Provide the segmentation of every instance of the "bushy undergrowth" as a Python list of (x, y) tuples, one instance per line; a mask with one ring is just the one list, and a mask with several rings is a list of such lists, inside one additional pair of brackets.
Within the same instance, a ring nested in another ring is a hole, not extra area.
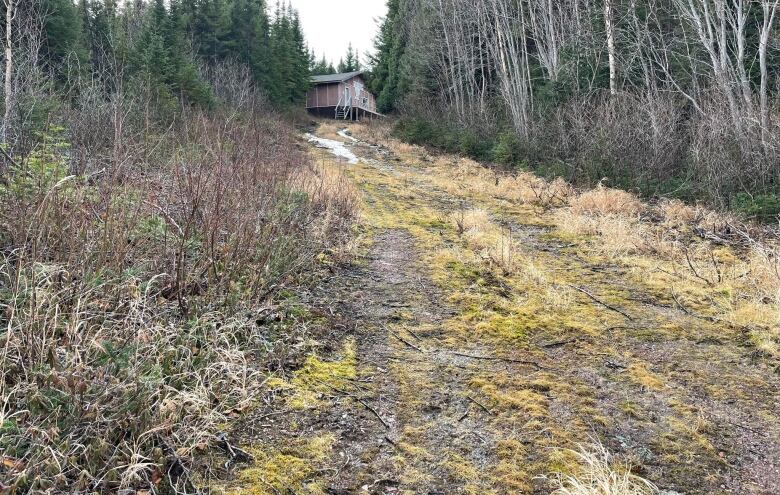
[(318, 254), (341, 243), (351, 219), (354, 199), (342, 179), (313, 166), (304, 152), (297, 150), (293, 128), (273, 117), (189, 114), (167, 132), (155, 137), (125, 139), (119, 152), (116, 145), (72, 149), (66, 129), (48, 129), (36, 150), (5, 171), (0, 180), (0, 321), (0, 486), (18, 494), (29, 491), (115, 493), (123, 489), (154, 489), (163, 493), (192, 484), (192, 474), (201, 472), (200, 458), (230, 415), (251, 405), (270, 359), (278, 359), (286, 337), (301, 330), (287, 320), (272, 329), (262, 323), (273, 290), (296, 284)]
[(612, 96), (597, 94), (573, 98), (537, 116), (525, 136), (491, 121), (460, 124), (431, 110), (409, 110), (397, 123), (393, 134), (404, 141), (466, 156), (481, 161), (497, 163), (508, 168), (531, 170), (545, 178), (562, 177), (579, 186), (592, 186), (606, 179), (609, 186), (635, 191), (646, 197), (663, 197), (705, 202), (719, 209), (729, 209), (752, 219), (773, 222), (780, 211), (780, 141), (777, 132), (762, 133), (755, 122), (745, 122), (741, 135), (726, 123), (730, 119), (721, 116), (724, 104), (714, 94), (706, 102), (707, 117), (692, 112), (684, 100), (670, 96), (657, 96), (647, 99), (626, 93)]

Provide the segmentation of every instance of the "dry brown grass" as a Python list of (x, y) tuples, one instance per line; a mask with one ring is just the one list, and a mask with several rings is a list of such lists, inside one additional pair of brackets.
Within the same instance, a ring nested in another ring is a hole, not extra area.
[(569, 199), (569, 203), (573, 213), (578, 214), (594, 216), (598, 215), (603, 216), (609, 215), (627, 217), (631, 218), (636, 217), (646, 208), (639, 198), (632, 194), (622, 190), (609, 188), (600, 184), (595, 188), (581, 193)]
[[(370, 128), (359, 125), (352, 129), (369, 141), (372, 136), (384, 143), (406, 163), (424, 170), (429, 181), (440, 190), (464, 199), (502, 200), (514, 204), (541, 207), (549, 213), (545, 218), (576, 245), (583, 241), (582, 247), (594, 255), (627, 266), (643, 283), (656, 284), (671, 298), (673, 292), (696, 293), (699, 301), (711, 301), (706, 310), (709, 315), (747, 329), (759, 350), (771, 356), (780, 356), (780, 270), (778, 266), (778, 249), (767, 229), (742, 223), (735, 216), (674, 200), (663, 200), (654, 206), (643, 203), (635, 194), (601, 185), (589, 190), (577, 192), (562, 179), (548, 181), (526, 172), (510, 174), (488, 168), (472, 160), (444, 155), (431, 156), (423, 147), (402, 143), (390, 137), (390, 126), (383, 125)], [(485, 233), (472, 228), (471, 238), (475, 248), (483, 252), (490, 244)], [(512, 271), (522, 272), (528, 260), (518, 263), (519, 255), (514, 257)], [(493, 253), (484, 255), (488, 260), (508, 258), (493, 247)], [(528, 279), (532, 282), (536, 277), (530, 272)], [(487, 222), (485, 216), (473, 220)], [(666, 276), (671, 273), (673, 287)]]
[(343, 140), (338, 134), (338, 132), (344, 129), (346, 125), (340, 122), (332, 120), (319, 120), (317, 128), (317, 134), (321, 137), (332, 140), (343, 141)]
[(600, 214), (592, 215), (575, 213), (573, 209), (567, 208), (561, 208), (554, 212), (553, 217), (557, 227), (565, 233), (576, 236), (598, 237), (599, 242), (594, 244), (594, 248), (604, 255), (612, 258), (642, 252), (646, 250), (647, 228), (636, 218), (630, 218), (622, 216), (612, 215), (605, 216)]
[(474, 209), (450, 214), (450, 220), (457, 234), (464, 238), (469, 249), (479, 255), (488, 265), (500, 268), (503, 274), (513, 273), (517, 268), (519, 259), (522, 255), (519, 246), (512, 237), (511, 231), (498, 225), (492, 221), (488, 212), (481, 209)]
[(687, 204), (679, 200), (662, 200), (658, 208), (662, 214), (665, 224), (671, 227), (681, 227), (687, 225), (693, 224), (703, 213), (702, 209)]
[(579, 451), (573, 452), (580, 461), (580, 469), (577, 474), (554, 477), (554, 495), (654, 495), (660, 491), (650, 482), (631, 473), (630, 468), (627, 464), (617, 462), (602, 444), (597, 444), (592, 446), (581, 446)]
[[(37, 153), (24, 158), (0, 188), (0, 329), (0, 419), (1, 485), (13, 492), (118, 492), (122, 490), (192, 491), (193, 480), (206, 470), (207, 449), (232, 417), (256, 403), (267, 371), (301, 349), (288, 343), (306, 341), (307, 324), (293, 306), (274, 304), (272, 294), (282, 288), (294, 286), (320, 253), (338, 247), (351, 220), (354, 194), (332, 170), (312, 166), (305, 154), (296, 150), (294, 129), (273, 118), (245, 121), (189, 114), (186, 125), (154, 141), (127, 142), (150, 161), (118, 168), (109, 155), (93, 155), (97, 168), (71, 176), (61, 142), (46, 143)], [(264, 317), (272, 310), (280, 315), (271, 339)]]

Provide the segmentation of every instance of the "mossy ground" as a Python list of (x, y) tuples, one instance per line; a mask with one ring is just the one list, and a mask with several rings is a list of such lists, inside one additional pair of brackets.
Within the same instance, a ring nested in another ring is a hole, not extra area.
[[(341, 167), (362, 194), (361, 261), (339, 281), (327, 286), (323, 297), (356, 322), (354, 335), (344, 335), (328, 356), (313, 355), (286, 379), (268, 382), (277, 406), (295, 411), (284, 428), (294, 422), (302, 444), (327, 438), (328, 452), (302, 456), (281, 447), (288, 441), (270, 434), (256, 463), (237, 477), (245, 493), (262, 493), (281, 471), (290, 477), (277, 483), (313, 493), (322, 487), (355, 492), (450, 493), (548, 493), (547, 474), (575, 474), (581, 466), (569, 450), (598, 439), (660, 487), (690, 494), (769, 494), (780, 485), (780, 375), (772, 371), (778, 363), (755, 351), (762, 338), (753, 330), (722, 322), (724, 311), (756, 320), (745, 301), (736, 300), (728, 283), (705, 284), (679, 274), (661, 258), (627, 249), (603, 249), (603, 237), (573, 232), (560, 222), (563, 205), (553, 201), (543, 206), (524, 200), (518, 181), (507, 183), (455, 157), (430, 157), (423, 149), (381, 139), (388, 148), (355, 144), (361, 163)], [(721, 269), (739, 263), (737, 254), (725, 249), (714, 254)], [(375, 129), (354, 125), (351, 132), (365, 141), (378, 138)], [(250, 477), (264, 476), (266, 481), (253, 484)], [(328, 162), (327, 152), (318, 150), (321, 161)]]

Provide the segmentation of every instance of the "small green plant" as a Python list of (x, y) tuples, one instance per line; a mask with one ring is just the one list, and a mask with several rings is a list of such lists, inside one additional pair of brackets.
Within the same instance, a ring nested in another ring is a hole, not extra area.
[(761, 194), (753, 195), (745, 193), (738, 193), (733, 200), (733, 206), (734, 210), (748, 218), (763, 221), (771, 221), (776, 219), (780, 213), (780, 195), (776, 194)]
[(66, 178), (68, 170), (65, 154), (70, 145), (62, 138), (63, 128), (53, 128), (47, 133), (39, 136), (41, 145), (21, 162), (11, 164), (6, 183), (0, 182), (0, 198), (7, 199), (14, 197), (22, 200), (32, 198), (44, 194)]
[(492, 150), (493, 159), (498, 163), (509, 166), (514, 165), (520, 162), (522, 158), (522, 144), (516, 133), (509, 131), (505, 131), (500, 134)]

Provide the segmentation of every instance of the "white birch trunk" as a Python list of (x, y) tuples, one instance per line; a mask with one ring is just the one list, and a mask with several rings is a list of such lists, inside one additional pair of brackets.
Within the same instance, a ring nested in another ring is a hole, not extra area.
[(5, 28), (5, 45), (4, 49), (5, 57), (4, 92), (4, 102), (5, 106), (2, 130), (2, 142), (7, 144), (9, 128), (10, 127), (13, 113), (14, 98), (13, 89), (13, 35), (14, 19), (16, 14), (15, 9), (15, 0), (4, 0), (6, 9)]
[(605, 26), (607, 42), (608, 55), (610, 92), (613, 96), (617, 94), (617, 80), (616, 59), (615, 36), (613, 13), (613, 7), (612, 0), (604, 0), (604, 10)]

